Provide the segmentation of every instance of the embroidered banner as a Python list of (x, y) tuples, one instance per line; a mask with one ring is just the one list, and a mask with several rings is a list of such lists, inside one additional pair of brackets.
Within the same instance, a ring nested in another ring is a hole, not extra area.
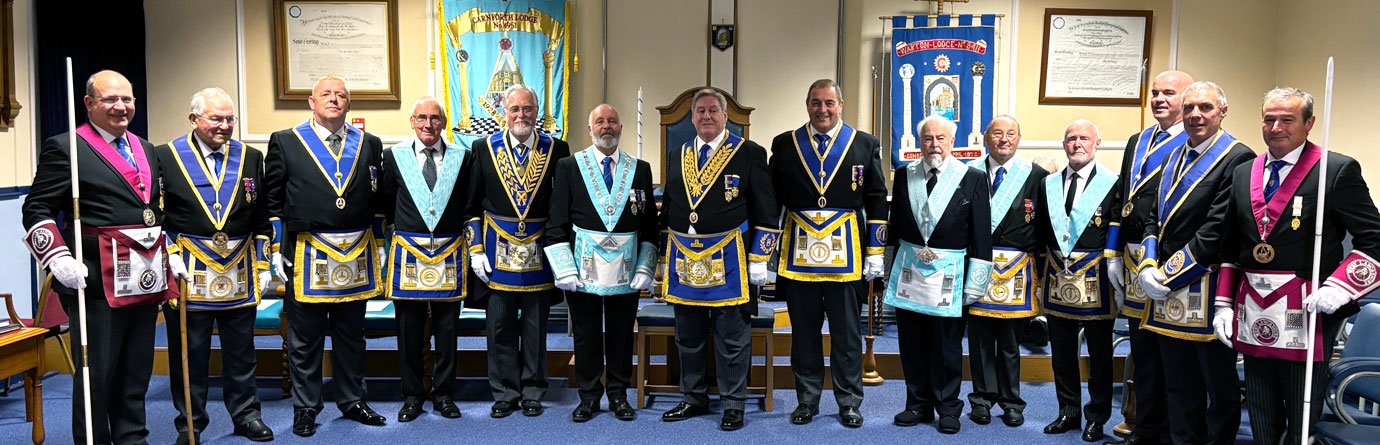
[(932, 24), (928, 16), (914, 16), (913, 23), (904, 16), (894, 17), (892, 39), (894, 47), (891, 53), (891, 142), (892, 168), (900, 168), (912, 161), (921, 159), (916, 125), (929, 115), (936, 114), (949, 118), (958, 125), (954, 140), (952, 156), (966, 162), (985, 154), (981, 134), (993, 116), (996, 17), (992, 15), (937, 16)]

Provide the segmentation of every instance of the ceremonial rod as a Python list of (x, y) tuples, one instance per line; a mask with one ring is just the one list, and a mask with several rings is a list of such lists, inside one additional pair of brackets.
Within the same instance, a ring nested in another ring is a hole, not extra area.
[[(78, 266), (84, 268), (84, 261), (80, 209), (80, 194), (78, 153), (76, 139), (75, 110), (77, 103), (74, 96), (72, 58), (66, 57), (68, 108), (70, 183), (73, 202), (73, 243), (75, 258)], [(77, 286), (77, 296), (80, 331), (82, 395), (86, 445), (94, 445), (93, 422), (91, 402), (90, 371), (88, 359), (88, 347), (87, 316), (84, 284)], [(81, 278), (85, 280), (85, 273)]]
[[(1320, 160), (1318, 164), (1317, 209), (1314, 234), (1311, 289), (1315, 293), (1321, 285), (1320, 271), (1321, 265), (1321, 253), (1324, 223), (1323, 219), (1326, 199), (1326, 179), (1328, 163), (1330, 124), (1334, 71), (1334, 58), (1329, 56), (1327, 63), (1324, 98), (1323, 121), (1323, 133)], [(1311, 415), (1312, 392), (1315, 345), (1315, 330), (1317, 326), (1317, 311), (1308, 311), (1305, 372), (1301, 427), (1301, 444), (1308, 443)]]
[[(180, 357), (182, 369), (182, 388), (184, 392), (184, 406), (183, 413), (186, 419), (188, 443), (192, 445), (196, 445), (198, 441), (195, 432), (192, 410), (192, 398), (190, 384), (187, 331), (188, 327), (187, 318), (187, 304), (189, 300), (186, 289), (184, 289), (178, 309), (180, 329)], [(183, 280), (174, 277), (178, 282)]]

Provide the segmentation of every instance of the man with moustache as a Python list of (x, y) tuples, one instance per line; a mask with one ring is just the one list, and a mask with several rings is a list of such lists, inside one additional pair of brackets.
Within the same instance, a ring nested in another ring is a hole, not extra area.
[(668, 152), (663, 208), (659, 216), (659, 227), (666, 232), (663, 255), (664, 298), (674, 306), (676, 343), (681, 363), (680, 387), (683, 394), (681, 403), (662, 415), (663, 422), (679, 421), (708, 413), (707, 338), (713, 330), (716, 371), (724, 412), (718, 427), (728, 432), (744, 427), (743, 410), (751, 358), (750, 318), (756, 313), (755, 291), (749, 291), (749, 286), (762, 286), (768, 279), (767, 264), (776, 247), (780, 233), (776, 226), (780, 212), (773, 190), (765, 151), (760, 145), (727, 131), (726, 99), (717, 89), (703, 88), (692, 96), (692, 119), (697, 137)]
[(1118, 237), (1118, 215), (1114, 207), (1121, 202), (1117, 173), (1094, 161), (1100, 142), (1096, 125), (1080, 118), (1066, 128), (1063, 142), (1068, 164), (1061, 172), (1049, 175), (1042, 184), (1037, 218), (1041, 239), (1047, 251), (1043, 274), (1044, 312), (1048, 317), (1055, 387), (1059, 405), (1059, 416), (1043, 429), (1047, 435), (1079, 430), (1082, 416), (1079, 409), (1081, 398), (1079, 354), (1079, 331), (1083, 331), (1090, 358), (1088, 389), (1090, 399), (1083, 411), (1088, 419), (1081, 438), (1089, 443), (1103, 438), (1103, 426), (1110, 416), (1112, 391), (1112, 326), (1121, 304), (1121, 296), (1112, 286), (1108, 277), (1113, 275), (1115, 253), (1107, 248), (1109, 240)]
[[(456, 325), (467, 288), (468, 258), (464, 236), (466, 187), (468, 182), (459, 177), (471, 171), (474, 157), (465, 148), (444, 139), (443, 134), (447, 121), (445, 111), (434, 97), (422, 97), (415, 102), (409, 119), (415, 135), (384, 152), (380, 196), (391, 202), (383, 207), (395, 230), (389, 242), (386, 296), (393, 300), (398, 328), (399, 369), (404, 400), (398, 415), (398, 422), (409, 422), (421, 415), (424, 401), (430, 398), (434, 410), (444, 418), (460, 418), (461, 412), (452, 399), (456, 375)], [(434, 336), (432, 388), (424, 387), (424, 353), (430, 345), (429, 333)]]
[(254, 441), (272, 441), (273, 432), (263, 421), (254, 375), (257, 366), (253, 341), (253, 327), (259, 298), (271, 278), (265, 248), (272, 232), (259, 188), (263, 183), (263, 156), (260, 151), (232, 138), (236, 121), (233, 99), (222, 89), (211, 87), (192, 95), (189, 117), (191, 132), (155, 149), (160, 163), (165, 168), (165, 227), (169, 236), (170, 266), (178, 273), (184, 299), (174, 301), (187, 303), (185, 323), (176, 304), (166, 305), (163, 312), (167, 323), (170, 387), (178, 415), (173, 424), (179, 433), (178, 443), (187, 443), (185, 396), (183, 392), (180, 329), (186, 329), (189, 380), (196, 442), (210, 421), (206, 412), (212, 332), (219, 331), (224, 403), (234, 424), (234, 433)]
[(1174, 366), (1173, 378), (1165, 379), (1169, 433), (1174, 443), (1234, 443), (1240, 422), (1240, 385), (1235, 367), (1237, 354), (1230, 346), (1217, 343), (1211, 323), (1215, 311), (1211, 304), (1219, 274), (1202, 265), (1185, 249), (1196, 233), (1212, 215), (1212, 201), (1230, 193), (1231, 171), (1255, 157), (1254, 152), (1222, 129), (1221, 124), (1228, 111), (1226, 94), (1216, 83), (1199, 81), (1192, 84), (1182, 92), (1184, 134), (1189, 135), (1186, 144), (1173, 148), (1167, 158), (1155, 200), (1150, 202), (1149, 211), (1136, 214), (1150, 217), (1141, 223), (1147, 264), (1138, 274), (1139, 283), (1151, 300), (1145, 314), (1144, 330), (1157, 335), (1162, 362)]
[(315, 418), (323, 406), (321, 390), (324, 335), (329, 331), (332, 338), (332, 361), (336, 403), (345, 418), (369, 425), (381, 426), (387, 421), (364, 401), (364, 318), (367, 300), (383, 292), (382, 274), (384, 198), (378, 193), (382, 148), (379, 138), (345, 123), (351, 103), (345, 81), (332, 75), (317, 80), (308, 101), (313, 117), (299, 125), (271, 134), (265, 162), (265, 198), (273, 230), (271, 263), (276, 275), (285, 282), (289, 295), (284, 300), (288, 327), (287, 340), (294, 412), (293, 433), (306, 438), (316, 433)]
[(471, 153), (476, 158), (469, 176), (466, 235), (470, 240), (470, 266), (482, 283), (479, 292), (492, 293), (481, 304), (486, 309), (487, 361), (489, 382), (494, 399), (490, 414), (494, 418), (508, 417), (518, 405), (525, 416), (537, 416), (543, 412), (541, 401), (548, 387), (546, 361), (546, 327), (550, 306), (560, 301), (560, 294), (553, 292), (553, 276), (541, 252), (550, 209), (552, 165), (571, 154), (567, 142), (535, 130), (539, 107), (535, 92), (525, 85), (513, 84), (502, 93), (502, 108), (507, 130), (473, 141)]
[(993, 118), (984, 135), (989, 154), (968, 165), (987, 174), (989, 179), (993, 267), (992, 278), (981, 299), (967, 308), (969, 358), (973, 384), (969, 399), (972, 409), (969, 417), (977, 424), (988, 424), (991, 420), (990, 410), (993, 404), (1001, 404), (1003, 423), (1013, 427), (1023, 425), (1025, 402), (1020, 395), (1020, 342), (1022, 329), (1040, 309), (1035, 286), (1037, 259), (1041, 249), (1034, 218), (1040, 185), (1049, 172), (1016, 154), (1021, 138), (1019, 123), (1013, 116), (1000, 115)]
[[(574, 422), (587, 422), (599, 409), (599, 398), (606, 393), (610, 409), (618, 420), (631, 421), (637, 416), (626, 395), (632, 376), (633, 332), (640, 290), (650, 290), (656, 262), (656, 242), (658, 231), (650, 165), (618, 150), (622, 127), (617, 111), (611, 105), (601, 104), (590, 112), (588, 130), (594, 144), (589, 148), (557, 162), (553, 183), (550, 220), (545, 236), (547, 246), (544, 250), (555, 276), (555, 286), (567, 292), (575, 347), (575, 372), (581, 401), (570, 416)], [(601, 380), (607, 368), (607, 389)]]
[[(1232, 343), (1245, 359), (1245, 401), (1255, 443), (1300, 443), (1306, 360), (1314, 360), (1309, 424), (1317, 422), (1330, 381), (1326, 359), (1332, 356), (1336, 337), (1347, 318), (1360, 311), (1356, 301), (1380, 286), (1375, 273), (1380, 252), (1380, 217), (1356, 160), (1331, 150), (1327, 154), (1326, 197), (1320, 259), (1313, 256), (1318, 199), (1318, 167), (1324, 149), (1307, 140), (1315, 120), (1311, 95), (1295, 88), (1274, 88), (1263, 97), (1262, 133), (1269, 150), (1233, 170), (1229, 191), (1217, 195), (1206, 223), (1180, 252), (1196, 261), (1199, 274), (1204, 264), (1220, 263), (1212, 325), (1219, 340)], [(1317, 313), (1314, 356), (1307, 357), (1308, 312)], [(1321, 287), (1308, 293), (1314, 261), (1319, 261), (1321, 273), (1327, 274)], [(1349, 233), (1353, 250), (1348, 254), (1341, 243)]]
[(833, 80), (821, 79), (809, 86), (806, 102), (809, 124), (777, 136), (772, 143), (770, 166), (775, 189), (799, 191), (782, 195), (778, 202), (787, 209), (778, 271), (777, 291), (786, 297), (793, 327), (791, 360), (799, 405), (789, 418), (793, 424), (808, 424), (817, 413), (823, 385), (824, 366), (821, 328), (827, 313), (832, 344), (830, 356), (834, 393), (843, 426), (859, 428), (864, 420), (858, 408), (863, 400), (860, 307), (868, 289), (864, 281), (882, 276), (887, 211), (885, 175), (881, 167), (879, 139), (840, 121), (843, 103), (838, 85)]
[[(145, 399), (154, 359), (154, 337), (159, 302), (178, 297), (173, 271), (167, 269), (165, 237), (161, 227), (162, 167), (150, 143), (127, 130), (136, 110), (131, 83), (122, 74), (104, 69), (86, 79), (84, 100), (88, 123), (76, 127), (78, 184), (72, 184), (69, 132), (48, 138), (41, 147), (34, 179), (22, 208), (23, 225), (28, 228), (23, 240), (39, 265), (47, 269), (70, 320), (73, 339), (87, 329), (88, 345), (71, 350), (76, 368), (89, 367), (89, 389), (80, 377), (73, 379), (72, 410), (73, 442), (116, 443), (145, 443)], [(72, 233), (73, 187), (79, 187), (83, 234)], [(82, 261), (78, 261), (66, 244), (82, 235)], [(85, 320), (79, 316), (78, 289), (85, 289)], [(90, 390), (91, 419), (85, 419), (84, 392)], [(90, 420), (93, 437), (87, 437), (85, 422)]]
[(956, 125), (943, 116), (931, 115), (918, 124), (923, 159), (913, 162), (895, 176), (890, 218), (895, 237), (887, 242), (897, 248), (885, 293), (885, 303), (895, 307), (901, 359), (906, 379), (906, 409), (894, 417), (895, 425), (907, 427), (934, 420), (935, 411), (939, 414), (938, 431), (947, 435), (959, 433), (963, 402), (958, 398), (962, 377), (963, 307), (977, 303), (986, 294), (992, 271), (992, 233), (990, 229), (989, 187), (987, 176), (950, 156)]
[(1126, 267), (1109, 271), (1113, 286), (1125, 296), (1121, 314), (1128, 319), (1131, 352), (1127, 364), (1131, 378), (1126, 381), (1126, 402), (1123, 406), (1124, 423), (1114, 427), (1115, 432), (1126, 435), (1125, 444), (1161, 443), (1167, 412), (1164, 387), (1165, 374), (1160, 362), (1159, 336), (1142, 334), (1142, 326), (1147, 298), (1137, 279), (1139, 271), (1153, 261), (1156, 252), (1143, 248), (1140, 237), (1145, 231), (1144, 223), (1157, 217), (1150, 209), (1157, 193), (1165, 159), (1171, 151), (1185, 143), (1187, 136), (1183, 131), (1182, 116), (1182, 93), (1193, 81), (1192, 76), (1180, 71), (1166, 71), (1157, 75), (1151, 83), (1150, 96), (1151, 111), (1157, 123), (1130, 137), (1124, 153), (1120, 176), (1123, 180), (1119, 189), (1123, 202), (1114, 210), (1122, 216), (1120, 235), (1109, 248), (1118, 252), (1115, 263)]

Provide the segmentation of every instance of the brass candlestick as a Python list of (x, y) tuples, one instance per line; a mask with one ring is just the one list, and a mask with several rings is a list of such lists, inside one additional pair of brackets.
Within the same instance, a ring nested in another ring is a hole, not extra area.
[(865, 338), (865, 345), (866, 347), (863, 359), (863, 383), (868, 386), (874, 386), (881, 385), (885, 380), (877, 371), (877, 367), (873, 344), (875, 339), (876, 325), (876, 319), (879, 315), (879, 309), (876, 303), (880, 300), (874, 293), (874, 281), (869, 279), (868, 283), (867, 302), (869, 312), (868, 315), (868, 329)]

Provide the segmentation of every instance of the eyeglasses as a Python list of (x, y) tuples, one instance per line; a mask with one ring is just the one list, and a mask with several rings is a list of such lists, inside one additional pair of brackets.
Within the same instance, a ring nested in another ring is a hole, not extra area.
[(118, 103), (122, 103), (127, 106), (130, 106), (134, 104), (136, 100), (134, 97), (128, 96), (113, 96), (109, 97), (105, 97), (98, 99), (100, 103), (108, 106), (112, 106)]
[(993, 131), (990, 135), (991, 138), (995, 140), (1013, 140), (1019, 136), (1016, 132), (1004, 132)]
[(209, 116), (203, 115), (199, 117), (214, 126), (219, 126), (225, 124), (234, 125), (236, 122), (236, 118), (233, 116)]
[(531, 105), (523, 106), (518, 106), (514, 105), (506, 108), (507, 112), (513, 114), (523, 113), (524, 114), (531, 114), (536, 112), (536, 107)]
[(437, 115), (414, 115), (410, 118), (415, 122), (420, 123), (430, 121), (431, 123), (440, 124), (444, 122), (444, 117)]

